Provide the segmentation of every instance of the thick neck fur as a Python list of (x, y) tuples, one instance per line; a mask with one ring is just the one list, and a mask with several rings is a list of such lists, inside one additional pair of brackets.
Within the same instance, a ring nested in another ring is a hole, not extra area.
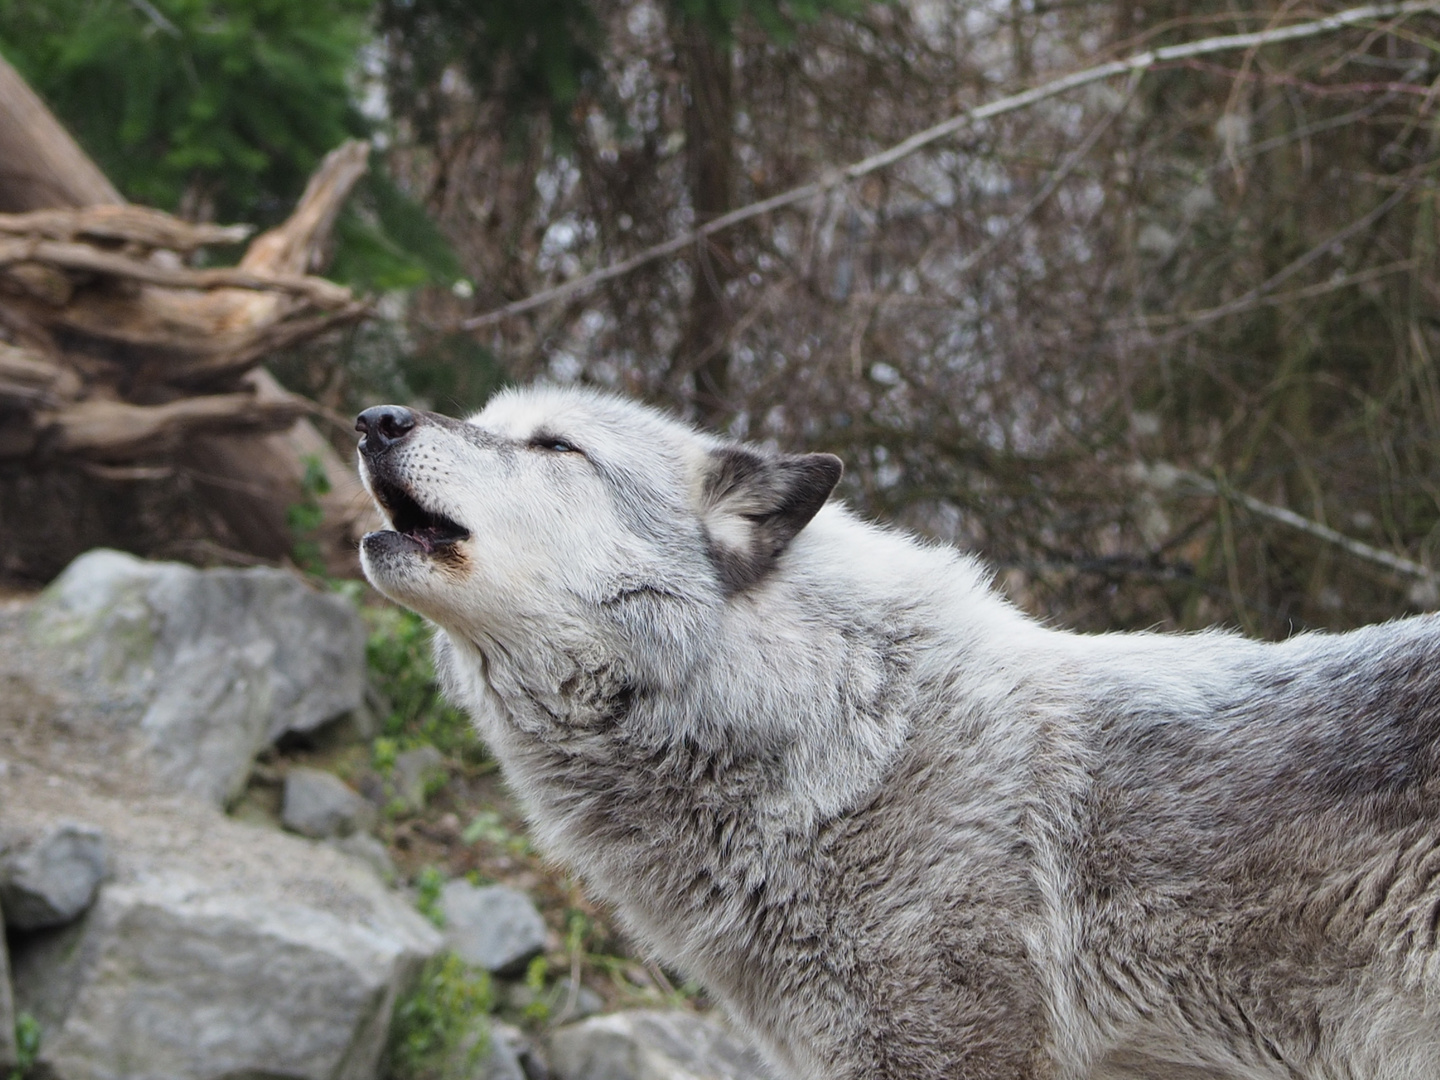
[[(636, 686), (622, 670), (583, 670), (575, 650), (550, 639), (541, 644), (439, 636), (437, 651), (452, 694), (467, 704), (525, 805), (544, 850), (578, 870), (591, 888), (615, 905), (632, 932), (724, 993), (736, 951), (759, 956), (767, 930), (783, 933), (756, 910), (780, 911), (798, 893), (812, 892), (824, 857), (826, 831), (869, 799), (912, 735), (914, 697), (922, 680), (948, 679), (952, 670), (924, 670), (934, 634), (966, 635), (941, 649), (950, 664), (968, 652), (993, 649), (997, 629), (1032, 626), (985, 588), (976, 565), (956, 553), (861, 524), (838, 507), (828, 507), (810, 524), (766, 580), (746, 594), (709, 607), (689, 631), (706, 636), (706, 647), (688, 650), (696, 665), (665, 686)], [(924, 605), (963, 606), (969, 615), (964, 621), (921, 609), (914, 598), (929, 597)], [(1013, 688), (1003, 676), (979, 691), (1003, 699)], [(865, 576), (852, 575), (858, 548)]]

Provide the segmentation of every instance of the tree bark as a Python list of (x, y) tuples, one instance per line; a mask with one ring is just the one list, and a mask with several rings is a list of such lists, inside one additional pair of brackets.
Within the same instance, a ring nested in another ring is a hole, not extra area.
[[(732, 210), (734, 175), (733, 61), (730, 46), (717, 40), (695, 19), (680, 19), (678, 45), (687, 96), (684, 113), (688, 180), (696, 226)], [(710, 427), (722, 427), (734, 412), (729, 396), (730, 322), (726, 289), (734, 268), (727, 242), (718, 236), (697, 242), (692, 259), (693, 290), (683, 334), (671, 364), (677, 382), (690, 374), (694, 380), (693, 401), (698, 421)]]

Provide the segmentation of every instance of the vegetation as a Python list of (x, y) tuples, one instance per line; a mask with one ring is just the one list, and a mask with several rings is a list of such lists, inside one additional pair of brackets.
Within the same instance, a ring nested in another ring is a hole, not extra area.
[(22, 1012), (15, 1017), (14, 1037), (17, 1054), (17, 1062), (8, 1075), (8, 1080), (26, 1080), (39, 1055), (42, 1033), (40, 1025), (30, 1013)]
[(377, 741), (377, 759), (392, 763), (396, 753), (427, 744), (458, 760), (477, 760), (483, 751), (463, 713), (443, 699), (430, 656), (430, 631), (422, 616), (387, 604), (361, 607), (370, 630), (367, 642), (367, 660), (372, 677), (387, 707), (381, 719), (381, 743)]
[(367, 38), (371, 0), (318, 0), (300, 5), (280, 0), (161, 0), (135, 5), (124, 0), (0, 0), (0, 50), (57, 112), (110, 179), (132, 200), (206, 219), (273, 222), (291, 205), (323, 154), (348, 137), (364, 134), (365, 124), (353, 105), (350, 80), (357, 51)]
[(425, 965), (412, 992), (397, 1004), (392, 1020), (386, 1067), (389, 1080), (462, 1080), (473, 1075), (489, 1047), (485, 1019), (494, 1005), (489, 975), (468, 967), (453, 953), (445, 953)]
[[(61, 0), (0, 0), (0, 51), (47, 101), (125, 197), (196, 220), (274, 225), (290, 207), (323, 156), (347, 138), (375, 134), (376, 118), (363, 115), (358, 59), (371, 41), (374, 0), (322, 0), (297, 5), (283, 0)], [(366, 177), (337, 226), (336, 277), (364, 288), (412, 288), (435, 280), (448, 285), (459, 273), (453, 253), (424, 212), (379, 170)]]

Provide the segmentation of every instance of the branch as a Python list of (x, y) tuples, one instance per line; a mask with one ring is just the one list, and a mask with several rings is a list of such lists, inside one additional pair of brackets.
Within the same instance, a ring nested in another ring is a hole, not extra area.
[(77, 398), (81, 394), (82, 386), (79, 376), (71, 369), (59, 366), (32, 352), (0, 341), (0, 398), (53, 406), (63, 401)]
[[(1179, 324), (1181, 328), (1168, 337), (1173, 339), (1229, 316), (1266, 303), (1272, 291), (1303, 269), (1327, 254), (1332, 253), (1352, 237), (1366, 230), (1414, 189), (1420, 180), (1418, 175), (1406, 181), (1381, 203), (1366, 214), (1325, 239), (1266, 280), (1235, 299), (1216, 307), (1194, 312), (1151, 316), (1129, 322), (1131, 326), (1154, 327)], [(1298, 296), (1307, 292), (1317, 295), (1334, 287), (1343, 287), (1359, 283), (1363, 278), (1379, 276), (1372, 272), (1338, 279), (1307, 290), (1298, 290), (1294, 295)], [(1389, 272), (1392, 268), (1378, 268)]]
[(311, 177), (295, 209), (283, 224), (255, 238), (240, 262), (240, 269), (260, 274), (303, 274), (319, 265), (322, 246), (329, 241), (335, 219), (354, 185), (364, 174), (368, 166), (370, 143), (358, 140), (350, 140), (330, 152)]
[(69, 241), (84, 238), (138, 245), (153, 249), (164, 249), (186, 254), (208, 244), (237, 243), (246, 239), (254, 229), (247, 225), (222, 226), (192, 223), (151, 208), (133, 205), (102, 205), (76, 209), (42, 210), (19, 214), (0, 214), (0, 234), (38, 237), (50, 240)]
[(1223, 498), (1256, 515), (1286, 526), (1338, 547), (1353, 556), (1433, 586), (1440, 586), (1440, 574), (1421, 564), (1355, 539), (1285, 508), (1273, 505), (1198, 474), (1166, 464), (1138, 466), (1136, 472), (1140, 479), (1158, 489)]
[(37, 263), (131, 279), (148, 284), (173, 288), (208, 291), (223, 288), (235, 288), (260, 292), (284, 292), (303, 297), (318, 307), (330, 309), (343, 308), (354, 299), (349, 290), (323, 278), (292, 273), (270, 274), (242, 269), (218, 268), (200, 270), (168, 267), (97, 249), (87, 244), (34, 239), (0, 241), (0, 269), (16, 264)]
[(889, 148), (795, 188), (727, 213), (693, 230), (646, 249), (618, 263), (460, 322), (459, 329), (476, 330), (590, 289), (740, 223), (817, 196), (838, 185), (883, 169), (938, 141), (979, 122), (1028, 107), (1078, 88), (1123, 74), (1141, 75), (1157, 64), (1313, 37), (1374, 20), (1440, 11), (1440, 0), (1407, 0), (1401, 3), (1382, 3), (1353, 8), (1322, 19), (1258, 32), (1223, 36), (1151, 50), (1067, 75), (1026, 91), (963, 112), (918, 133)]
[(194, 432), (278, 431), (290, 426), (309, 410), (304, 399), (262, 400), (253, 393), (233, 393), (180, 399), (160, 405), (145, 406), (110, 400), (90, 400), (38, 417), (43, 447), (52, 452), (108, 461), (132, 460), (171, 451), (184, 438)]

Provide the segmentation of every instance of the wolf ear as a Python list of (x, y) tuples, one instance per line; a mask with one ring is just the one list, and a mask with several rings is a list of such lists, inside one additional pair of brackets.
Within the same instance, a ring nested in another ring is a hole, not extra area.
[(840, 478), (843, 468), (840, 458), (824, 453), (797, 455), (765, 456), (743, 447), (727, 447), (711, 453), (703, 489), (703, 519), (709, 535), (710, 555), (728, 592), (742, 591), (764, 576), (787, 546), (822, 507)]

